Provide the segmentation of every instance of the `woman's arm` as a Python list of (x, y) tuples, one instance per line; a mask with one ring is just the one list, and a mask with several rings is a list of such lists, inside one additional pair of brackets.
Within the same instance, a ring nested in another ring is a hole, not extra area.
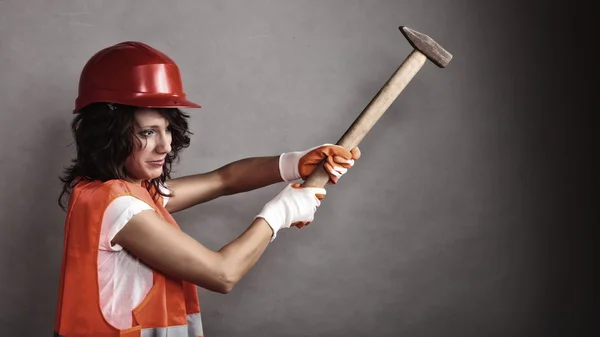
[(308, 224), (314, 219), (314, 215), (327, 191), (322, 188), (303, 188), (288, 184), (283, 190), (264, 206), (246, 230), (238, 237), (217, 251), (212, 251), (167, 222), (152, 210), (146, 210), (134, 215), (122, 229), (114, 237), (111, 243), (118, 244), (147, 264), (167, 275), (191, 282), (206, 289), (221, 293), (228, 293), (247, 273), (255, 264), (266, 248), (269, 242), (276, 238), (277, 232), (283, 228), (289, 228), (294, 224)]
[(301, 178), (306, 179), (323, 159), (327, 159), (324, 166), (330, 176), (330, 183), (337, 183), (338, 179), (349, 169), (360, 156), (360, 151), (357, 147), (350, 151), (338, 145), (325, 144), (303, 151), (290, 152), (277, 156), (257, 157), (242, 159), (231, 163), (211, 172), (178, 178), (167, 181), (167, 185), (171, 189), (173, 196), (168, 202), (166, 207), (169, 212), (173, 213), (222, 196), (245, 192), (283, 181), (290, 181)]
[(186, 280), (206, 289), (225, 294), (232, 290), (234, 286), (255, 264), (258, 259), (264, 252), (274, 232), (263, 218), (256, 218), (249, 227), (237, 238), (216, 252), (207, 248), (185, 233), (172, 226), (161, 218), (152, 210), (146, 210), (139, 213), (133, 217), (123, 229), (114, 237), (113, 242), (120, 245), (149, 265), (164, 273), (174, 277)]
[(279, 171), (279, 156), (273, 156), (269, 157), (258, 157), (242, 159), (231, 163), (211, 172), (186, 176), (169, 180), (166, 183), (173, 195), (169, 200), (166, 206), (167, 210), (171, 213), (177, 212), (221, 196), (234, 194), (252, 190), (283, 181)]

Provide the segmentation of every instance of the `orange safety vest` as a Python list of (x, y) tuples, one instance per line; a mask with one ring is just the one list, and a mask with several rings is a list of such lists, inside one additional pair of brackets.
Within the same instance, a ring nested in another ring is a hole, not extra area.
[(121, 180), (104, 181), (81, 181), (74, 187), (69, 201), (65, 224), (63, 255), (60, 278), (60, 283), (54, 331), (54, 337), (114, 337), (118, 336), (135, 337), (154, 337), (163, 336), (176, 337), (203, 336), (201, 316), (196, 286), (183, 280), (170, 278), (153, 269), (153, 285), (145, 298), (132, 312), (133, 327), (123, 330), (115, 328), (106, 321), (101, 311), (99, 296), (97, 259), (102, 219), (104, 211), (115, 198), (122, 196), (133, 196), (145, 202), (174, 227), (179, 228), (175, 220), (163, 206), (163, 200), (159, 194), (154, 199), (144, 186), (137, 185)]

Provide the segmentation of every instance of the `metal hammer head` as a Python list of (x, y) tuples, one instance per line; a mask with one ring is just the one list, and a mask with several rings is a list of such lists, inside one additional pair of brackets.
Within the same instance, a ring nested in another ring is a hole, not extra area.
[(423, 54), (431, 61), (439, 67), (442, 68), (446, 67), (452, 58), (452, 54), (447, 51), (436, 42), (428, 36), (404, 26), (400, 26), (399, 28), (403, 34), (407, 39), (414, 49), (418, 50)]

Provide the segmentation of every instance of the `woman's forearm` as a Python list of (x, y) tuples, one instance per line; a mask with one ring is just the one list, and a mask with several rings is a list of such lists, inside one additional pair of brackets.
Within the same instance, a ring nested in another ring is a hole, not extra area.
[(268, 157), (259, 157), (247, 158), (236, 161), (219, 168), (217, 171), (223, 181), (224, 189), (224, 194), (229, 195), (249, 191), (276, 183), (283, 181), (280, 174), (279, 167), (279, 156), (272, 156)]
[(226, 292), (230, 291), (248, 272), (256, 263), (265, 250), (269, 243), (273, 233), (273, 231), (263, 218), (256, 218), (253, 222), (240, 236), (220, 249), (217, 253), (221, 254), (223, 263), (222, 268), (226, 286)]

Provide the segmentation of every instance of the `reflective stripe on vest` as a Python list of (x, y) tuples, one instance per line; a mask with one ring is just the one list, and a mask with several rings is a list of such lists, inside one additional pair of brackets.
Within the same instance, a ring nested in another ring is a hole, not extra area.
[(189, 337), (196, 336), (202, 337), (203, 335), (203, 328), (201, 316), (201, 313), (197, 313), (195, 314), (189, 314), (187, 317), (188, 323)]
[(188, 315), (188, 326), (176, 326), (164, 328), (149, 328), (141, 330), (141, 337), (203, 337), (203, 332), (201, 318), (201, 313), (194, 314)]
[[(188, 325), (180, 326), (176, 326), (161, 328), (147, 328), (141, 330), (141, 337), (203, 337), (203, 330), (202, 326), (201, 313), (191, 314), (187, 316), (188, 321)], [(54, 337), (69, 337), (60, 335), (54, 331)]]

